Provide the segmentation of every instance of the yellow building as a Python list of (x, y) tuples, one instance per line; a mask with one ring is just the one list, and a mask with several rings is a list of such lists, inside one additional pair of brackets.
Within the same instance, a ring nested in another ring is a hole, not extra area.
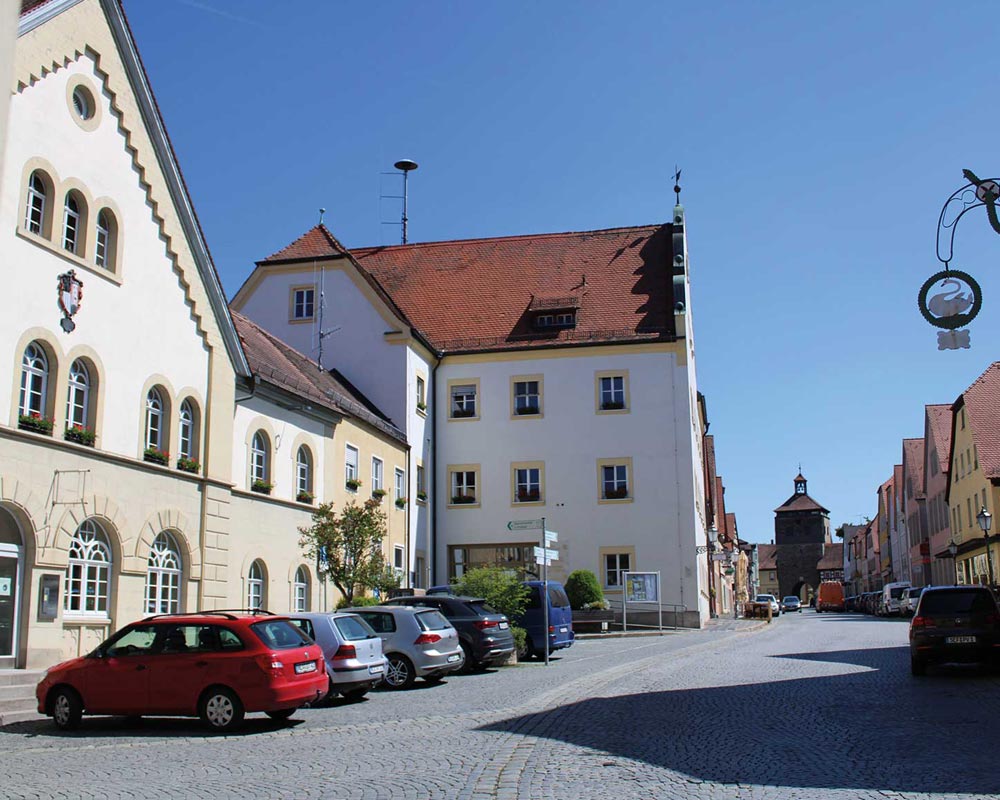
[(995, 362), (952, 404), (952, 436), (949, 462), (951, 466), (946, 497), (950, 510), (952, 541), (957, 547), (955, 566), (957, 583), (979, 583), (996, 582), (1000, 553), (997, 536), (997, 520), (991, 520), (991, 541), (988, 554), (983, 532), (976, 517), (984, 509), (994, 515), (1000, 495), (1000, 445), (995, 434), (1000, 423), (1000, 362)]

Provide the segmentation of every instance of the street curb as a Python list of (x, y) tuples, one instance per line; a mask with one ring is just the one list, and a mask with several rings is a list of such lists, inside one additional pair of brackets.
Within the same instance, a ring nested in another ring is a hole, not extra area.
[(681, 632), (681, 630), (666, 630), (662, 631), (619, 631), (596, 633), (581, 633), (575, 634), (575, 640), (600, 639), (623, 638), (637, 638), (670, 635)]

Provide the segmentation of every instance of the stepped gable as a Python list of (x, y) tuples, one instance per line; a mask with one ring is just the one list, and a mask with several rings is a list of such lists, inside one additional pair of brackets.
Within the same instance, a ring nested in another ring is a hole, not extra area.
[(951, 446), (951, 430), (952, 410), (950, 404), (934, 404), (925, 406), (926, 412), (936, 447), (940, 471), (947, 474), (950, 466), (949, 457)]
[(978, 455), (979, 467), (987, 479), (1000, 478), (1000, 362), (994, 362), (963, 394), (951, 408), (956, 412), (964, 403), (968, 420)]
[[(674, 340), (675, 334), (672, 300), (672, 225), (654, 225), (602, 230), (449, 241), (354, 249), (350, 252), (363, 271), (370, 274), (428, 340), (441, 352), (472, 352), (564, 344)], [(575, 326), (540, 330), (533, 325), (539, 309), (562, 309), (576, 313)], [(301, 257), (323, 243), (307, 235), (263, 263)]]
[(232, 316), (253, 374), (262, 381), (287, 391), (329, 410), (339, 412), (363, 421), (405, 444), (405, 436), (386, 415), (336, 370), (329, 372), (322, 370), (306, 356), (285, 344), (242, 315), (234, 311)]

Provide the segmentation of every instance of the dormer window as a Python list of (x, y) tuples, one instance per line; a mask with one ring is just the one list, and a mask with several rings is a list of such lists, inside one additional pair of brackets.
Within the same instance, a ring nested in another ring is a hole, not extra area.
[(538, 315), (535, 320), (535, 326), (538, 328), (564, 328), (575, 327), (576, 321), (575, 312), (567, 312), (554, 314), (547, 313)]

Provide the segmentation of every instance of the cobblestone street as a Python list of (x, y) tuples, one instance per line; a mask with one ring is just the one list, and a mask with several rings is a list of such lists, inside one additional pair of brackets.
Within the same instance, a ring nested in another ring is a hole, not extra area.
[(75, 735), (58, 734), (48, 719), (0, 729), (0, 794), (6, 797), (149, 797), (521, 798), (767, 798), (1000, 797), (1000, 733), (986, 721), (1000, 716), (1000, 679), (974, 670), (941, 671), (919, 680), (909, 676), (905, 622), (807, 612), (784, 616), (751, 633), (720, 629), (647, 638), (581, 641), (548, 668), (532, 663), (485, 674), (455, 676), (439, 686), (421, 685), (406, 693), (376, 692), (363, 703), (300, 711), (287, 726), (253, 715), (239, 736), (207, 737), (195, 720), (149, 720), (130, 728), (117, 719), (87, 719)]

